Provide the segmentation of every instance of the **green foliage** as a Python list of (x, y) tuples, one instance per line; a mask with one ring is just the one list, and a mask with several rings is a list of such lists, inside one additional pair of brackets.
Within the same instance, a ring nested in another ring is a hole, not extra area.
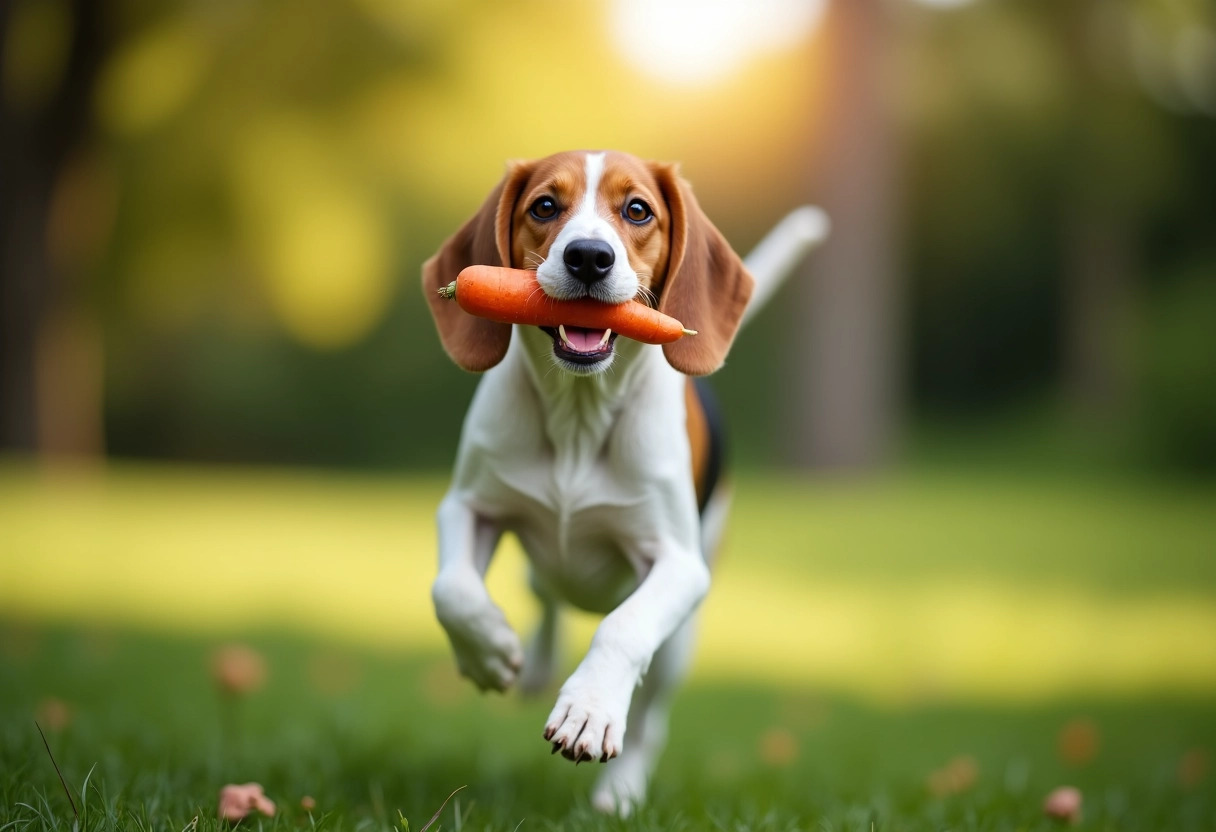
[[(609, 2), (570, 5), (559, 15), (539, 1), (464, 4), (269, 0), (213, 10), (206, 1), (96, 3), (106, 38), (88, 102), (88, 175), (65, 178), (52, 239), (93, 252), (62, 286), (97, 317), (104, 332), (106, 447), (119, 455), (381, 467), (440, 467), (449, 460), (473, 381), (450, 365), (438, 344), (418, 291), (419, 266), (480, 203), (509, 159), (578, 146), (609, 146), (682, 162), (710, 217), (744, 251), (786, 210), (817, 195), (821, 172), (804, 173), (829, 124), (822, 33), (781, 54), (757, 57), (719, 84), (689, 89), (655, 82), (612, 41)], [(1214, 24), (1210, 3), (1025, 1), (940, 10), (909, 2), (890, 7), (892, 130), (898, 131), (903, 282), (893, 296), (911, 411), (917, 418), (951, 412), (977, 423), (1056, 396), (1067, 364), (1069, 259), (1064, 230), (1074, 214), (1105, 216), (1127, 234), (1139, 302), (1152, 317), (1158, 278), (1197, 260), (1216, 234), (1215, 106), (1203, 70)], [(802, 368), (791, 333), (806, 324), (791, 286), (742, 338), (718, 380), (744, 462), (784, 462), (791, 384)], [(1197, 470), (1212, 468), (1202, 426), (1207, 369), (1155, 325), (1139, 357), (1146, 366), (1143, 407), (1152, 454)], [(48, 94), (65, 58), (66, 3), (22, 3), (13, 30), (21, 41), (6, 56), (5, 93), (24, 102)], [(542, 70), (553, 44), (579, 42), (559, 72)]]
[(1140, 431), (1154, 461), (1192, 473), (1216, 474), (1216, 278), (1216, 261), (1215, 257), (1201, 263), (1173, 285), (1165, 287), (1149, 308), (1143, 353)]

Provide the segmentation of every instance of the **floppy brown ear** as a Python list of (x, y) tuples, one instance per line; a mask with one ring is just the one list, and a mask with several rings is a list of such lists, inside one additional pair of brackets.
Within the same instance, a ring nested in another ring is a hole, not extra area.
[(444, 349), (458, 366), (472, 372), (482, 372), (498, 364), (504, 357), (510, 341), (511, 326), (470, 315), (455, 302), (439, 296), (438, 290), (455, 280), (460, 271), (470, 265), (510, 266), (512, 215), (517, 198), (531, 171), (530, 163), (513, 163), (504, 178), (491, 192), (477, 213), (440, 247), (439, 251), (424, 263), (422, 269), (422, 286)]
[(738, 256), (701, 210), (687, 182), (680, 178), (674, 166), (655, 165), (653, 170), (671, 214), (671, 242), (667, 273), (659, 302), (659, 310), (677, 319), (686, 327), (697, 331), (697, 335), (684, 337), (663, 347), (668, 363), (686, 375), (707, 375), (721, 367), (729, 350), (752, 292), (754, 281)]

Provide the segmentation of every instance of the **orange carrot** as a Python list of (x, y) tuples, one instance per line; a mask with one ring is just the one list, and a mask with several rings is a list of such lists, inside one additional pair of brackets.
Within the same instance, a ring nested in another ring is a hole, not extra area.
[(551, 298), (543, 292), (533, 271), (491, 266), (475, 265), (462, 270), (455, 281), (437, 291), (440, 295), (455, 300), (465, 311), (476, 316), (504, 323), (554, 327), (561, 325), (591, 329), (609, 329), (631, 339), (650, 344), (670, 343), (685, 335), (697, 334), (669, 316), (636, 301), (612, 305), (587, 298), (563, 301)]

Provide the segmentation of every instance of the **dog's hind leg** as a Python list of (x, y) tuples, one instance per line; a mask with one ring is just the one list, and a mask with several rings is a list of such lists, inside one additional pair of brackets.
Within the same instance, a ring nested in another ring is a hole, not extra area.
[(725, 529), (733, 494), (730, 482), (719, 482), (701, 514), (701, 537), (702, 549), (706, 562), (712, 569), (718, 552)]
[[(672, 695), (686, 673), (693, 657), (698, 613), (694, 612), (656, 653), (648, 672), (633, 698), (629, 712), (625, 749), (620, 757), (609, 761), (592, 791), (592, 805), (600, 811), (626, 817), (645, 800), (650, 778), (666, 744), (668, 717)], [(729, 484), (719, 481), (701, 515), (702, 548), (706, 562), (712, 566), (723, 535), (732, 495)]]
[(543, 586), (534, 570), (530, 570), (529, 585), (541, 606), (541, 617), (525, 649), (523, 667), (518, 682), (522, 695), (535, 695), (546, 691), (553, 686), (560, 649), (560, 606), (554, 595)]

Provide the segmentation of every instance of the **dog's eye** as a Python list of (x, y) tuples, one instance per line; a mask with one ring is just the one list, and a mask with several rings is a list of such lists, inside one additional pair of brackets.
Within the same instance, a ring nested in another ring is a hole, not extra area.
[(653, 216), (653, 212), (645, 202), (639, 199), (634, 199), (629, 202), (625, 208), (624, 215), (630, 222), (637, 224), (643, 224)]
[(551, 219), (557, 214), (557, 204), (551, 197), (545, 196), (537, 199), (528, 210), (535, 219), (543, 221)]

